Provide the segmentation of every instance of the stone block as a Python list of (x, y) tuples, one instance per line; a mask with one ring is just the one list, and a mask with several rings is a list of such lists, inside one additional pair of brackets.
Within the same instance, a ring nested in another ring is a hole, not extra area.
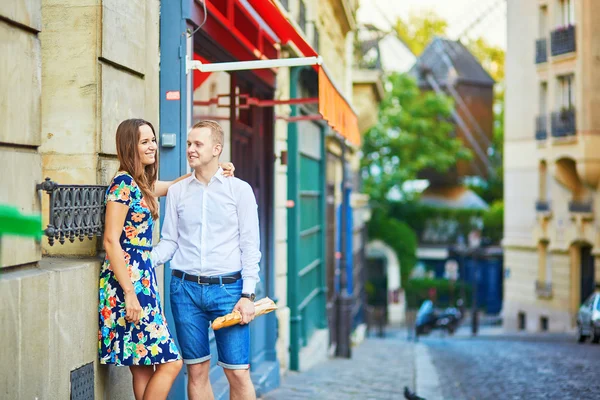
[[(117, 69), (107, 64), (101, 64), (102, 97), (101, 102), (101, 152), (107, 154), (112, 154), (116, 155), (116, 148), (115, 135), (119, 123), (128, 118), (143, 118), (147, 119), (145, 113), (145, 99), (143, 94), (145, 93), (145, 84), (143, 79), (131, 74)], [(154, 125), (156, 130), (157, 125), (156, 121), (149, 121)]]
[[(4, 62), (0, 62), (0, 142), (11, 144), (28, 145), (36, 146), (41, 144), (41, 53), (40, 42), (37, 36), (4, 23), (0, 21), (0, 54), (11, 56)], [(0, 15), (3, 7), (10, 7), (0, 4)]]
[[(20, 398), (26, 399), (45, 398), (52, 383), (49, 379), (49, 349), (47, 341), (51, 329), (51, 317), (49, 313), (49, 304), (51, 293), (49, 282), (50, 275), (47, 271), (36, 269), (22, 271), (23, 275), (20, 279), (20, 303), (19, 312), (21, 316), (20, 333), (20, 345), (21, 362), (19, 367), (20, 381), (20, 387), (19, 392)], [(72, 329), (77, 329), (74, 325)]]
[(0, 312), (0, 335), (3, 339), (4, 350), (0, 354), (0, 363), (4, 366), (3, 371), (0, 375), (0, 398), (7, 399), (15, 399), (19, 398), (20, 379), (20, 348), (19, 344), (20, 340), (19, 331), (21, 323), (20, 303), (21, 299), (20, 292), (20, 281), (17, 279), (11, 279), (7, 274), (3, 274), (0, 278), (0, 301), (2, 305), (2, 312)]
[(159, 46), (160, 40), (160, 33), (159, 29), (160, 23), (160, 0), (148, 0), (146, 3), (146, 39), (145, 52), (146, 56), (144, 81), (146, 89), (145, 96), (145, 114), (147, 119), (153, 122), (158, 135), (159, 123), (159, 101), (160, 97), (159, 84), (160, 52)]
[(278, 306), (283, 306), (287, 305), (288, 286), (287, 285), (288, 280), (287, 275), (280, 275), (276, 276), (275, 281), (275, 295), (279, 300)]
[(40, 261), (40, 268), (50, 273), (49, 285), (52, 289), (49, 304), (50, 325), (51, 329), (48, 336), (43, 338), (49, 349), (50, 380), (53, 384), (51, 388), (53, 392), (47, 398), (69, 398), (69, 381), (68, 377), (71, 371), (86, 364), (97, 360), (98, 305), (98, 280), (100, 260), (94, 259), (72, 259), (48, 258)]
[[(145, 74), (146, 54), (146, 42), (147, 38), (146, 33), (146, 0), (132, 0), (124, 2), (119, 0), (102, 0), (102, 57), (112, 62), (128, 68), (140, 74)], [(135, 92), (130, 95), (139, 96), (145, 91)]]
[(288, 269), (288, 252), (287, 243), (283, 242), (279, 242), (275, 244), (275, 274), (278, 276), (287, 275)]
[(12, 0), (10, 1), (4, 1), (0, 2), (0, 16), (28, 27), (37, 31), (41, 31), (42, 27), (41, 8), (42, 4), (42, 0)]
[(277, 173), (275, 177), (275, 206), (278, 207), (284, 206), (285, 208), (288, 198), (288, 183), (287, 174), (281, 173)]
[(42, 74), (44, 78), (42, 84), (42, 146), (39, 150), (44, 153), (71, 154), (92, 154), (97, 152), (96, 141), (98, 105), (98, 59), (97, 48), (99, 29), (96, 28), (100, 12), (96, 6), (79, 5), (72, 7), (66, 7), (62, 4), (54, 6), (44, 4), (44, 31), (39, 35), (44, 44), (42, 55)]
[[(40, 212), (40, 205), (35, 187), (36, 183), (41, 182), (41, 168), (39, 155), (32, 151), (21, 149), (0, 148), (0, 171), (11, 171), (0, 175), (0, 196), (0, 203), (15, 205), (23, 214), (34, 214)], [(41, 256), (41, 246), (32, 239), (8, 236), (2, 238), (2, 245), (0, 267), (29, 263), (39, 260)]]
[(99, 168), (98, 175), (99, 173), (98, 183), (102, 185), (109, 185), (112, 179), (118, 170), (119, 166), (119, 160), (112, 158), (99, 158)]
[(288, 209), (282, 206), (278, 206), (275, 210), (275, 240), (278, 242), (287, 242), (287, 217)]

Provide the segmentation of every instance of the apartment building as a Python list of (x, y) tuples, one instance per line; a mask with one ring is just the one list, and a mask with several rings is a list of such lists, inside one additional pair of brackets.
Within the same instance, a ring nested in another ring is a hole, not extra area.
[(509, 0), (507, 18), (508, 35), (506, 63), (505, 158), (505, 233), (503, 244), (505, 249), (504, 322), (506, 328), (533, 331), (564, 331), (575, 327), (577, 309), (594, 290), (600, 275), (598, 259), (600, 245), (597, 225), (600, 196), (596, 193), (600, 176), (600, 114), (597, 108), (600, 103), (600, 66), (596, 60), (600, 52), (600, 26), (595, 22), (600, 15), (600, 2), (589, 0)]

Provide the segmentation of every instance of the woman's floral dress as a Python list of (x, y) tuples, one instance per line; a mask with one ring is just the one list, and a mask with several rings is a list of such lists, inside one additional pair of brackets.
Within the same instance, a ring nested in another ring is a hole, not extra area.
[(114, 274), (107, 256), (101, 269), (99, 287), (99, 355), (101, 364), (113, 364), (121, 366), (158, 364), (178, 360), (180, 355), (168, 328), (161, 306), (156, 275), (151, 260), (153, 219), (144, 199), (141, 191), (131, 176), (125, 172), (118, 172), (107, 191), (106, 202), (113, 201), (124, 204), (129, 207), (120, 241), (129, 274), (142, 310), (140, 322), (136, 325), (125, 320), (126, 314), (123, 291)]

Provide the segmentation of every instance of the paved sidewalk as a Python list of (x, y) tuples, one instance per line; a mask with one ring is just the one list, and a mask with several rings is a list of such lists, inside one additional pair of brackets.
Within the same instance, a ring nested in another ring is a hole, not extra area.
[(435, 369), (426, 346), (405, 340), (405, 334), (390, 333), (387, 338), (368, 338), (361, 344), (353, 349), (353, 359), (331, 359), (314, 367), (307, 371), (299, 373), (289, 373), (283, 380), (281, 387), (264, 395), (261, 399), (270, 400), (320, 399), (351, 400), (403, 399), (403, 387), (408, 386), (412, 391), (416, 389), (418, 394), (430, 400), (438, 400), (443, 399)]

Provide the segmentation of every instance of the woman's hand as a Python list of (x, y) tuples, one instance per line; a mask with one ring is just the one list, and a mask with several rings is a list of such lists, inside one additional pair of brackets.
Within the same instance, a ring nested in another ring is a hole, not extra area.
[(134, 324), (137, 325), (141, 319), (142, 309), (136, 294), (134, 292), (125, 293), (125, 305), (126, 313), (125, 320)]
[(234, 177), (235, 166), (230, 162), (226, 162), (224, 163), (220, 163), (219, 165), (223, 170), (223, 176), (228, 177)]

